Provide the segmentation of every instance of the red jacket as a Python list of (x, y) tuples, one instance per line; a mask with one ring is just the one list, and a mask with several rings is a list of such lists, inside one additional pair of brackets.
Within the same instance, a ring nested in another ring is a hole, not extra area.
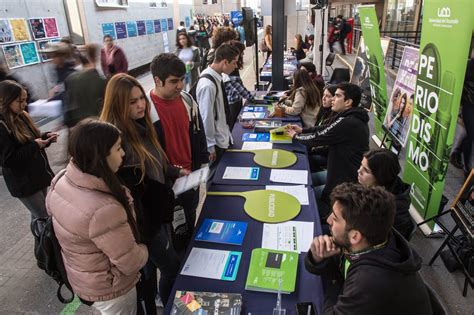
[(115, 46), (112, 61), (108, 63), (106, 56), (105, 48), (101, 48), (101, 65), (104, 76), (108, 78), (112, 76), (117, 73), (128, 73), (128, 62), (126, 57), (123, 51), (119, 46)]

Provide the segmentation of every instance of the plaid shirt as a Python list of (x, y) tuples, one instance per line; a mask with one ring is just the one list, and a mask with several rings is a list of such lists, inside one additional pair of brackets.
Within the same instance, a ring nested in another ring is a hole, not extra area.
[(239, 76), (229, 76), (230, 80), (225, 82), (225, 88), (227, 96), (228, 102), (230, 104), (237, 102), (243, 99), (243, 98), (253, 100), (254, 97), (252, 93), (245, 88), (241, 79)]

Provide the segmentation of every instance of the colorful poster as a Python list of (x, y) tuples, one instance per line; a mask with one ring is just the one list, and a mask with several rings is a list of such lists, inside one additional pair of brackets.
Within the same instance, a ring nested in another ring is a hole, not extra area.
[(46, 37), (44, 26), (43, 19), (37, 18), (33, 19), (29, 19), (29, 22), (34, 39), (42, 39)]
[[(46, 48), (46, 45), (51, 41), (47, 40), (42, 40), (44, 41), (39, 41), (37, 42), (38, 46), (38, 50), (42, 50)], [(42, 62), (47, 62), (45, 61), (51, 60), (50, 56), (46, 55), (48, 54), (40, 53), (40, 55)]]
[(10, 23), (12, 31), (13, 31), (14, 39), (16, 41), (27, 41), (31, 40), (29, 32), (27, 23), (25, 19), (10, 19)]
[(444, 183), (454, 136), (455, 130), (471, 39), (472, 27), (472, 13), (474, 9), (474, 2), (470, 0), (432, 0), (424, 2), (418, 71), (415, 92), (413, 116), (406, 151), (406, 163), (403, 178), (405, 182), (411, 184), (410, 196), (412, 204), (423, 219), (437, 215), (444, 188)]
[(146, 35), (146, 30), (145, 21), (141, 20), (143, 21), (137, 21), (136, 23), (137, 27), (137, 31), (139, 36)]
[(367, 56), (365, 50), (364, 39), (362, 35), (360, 38), (359, 45), (354, 65), (350, 82), (359, 86), (360, 86), (362, 94), (361, 97), (360, 105), (366, 109), (370, 111), (372, 102), (370, 85), (369, 80), (369, 68)]
[(168, 29), (168, 24), (167, 19), (161, 19), (161, 28), (163, 32), (166, 32)]
[(408, 137), (413, 109), (414, 96), (418, 67), (418, 56), (419, 50), (416, 48), (405, 46), (396, 79), (392, 91), (386, 116), (384, 122), (385, 127), (398, 142), (401, 146), (405, 146)]
[(39, 56), (38, 55), (36, 46), (34, 42), (29, 42), (27, 43), (22, 43), (20, 44), (20, 48), (22, 53), (24, 64), (27, 65), (38, 63), (40, 62)]
[(13, 34), (10, 25), (9, 21), (6, 19), (0, 19), (0, 44), (7, 43), (14, 41)]
[(154, 25), (153, 20), (147, 20), (146, 23), (146, 33), (149, 34), (153, 34), (155, 33), (154, 29)]
[(58, 37), (59, 37), (59, 33), (56, 21), (56, 18), (45, 18), (43, 19), (44, 23), (44, 26), (47, 38)]
[(118, 39), (122, 39), (127, 38), (127, 30), (125, 22), (115, 22), (115, 30), (117, 38)]
[(168, 18), (167, 23), (168, 21), (168, 30), (173, 30), (174, 27), (173, 20), (172, 18)]
[(11, 45), (4, 45), (2, 46), (6, 62), (9, 69), (12, 69), (20, 67), (24, 65), (24, 63), (21, 54), (20, 48), (18, 44), (15, 44)]
[(160, 33), (161, 31), (161, 24), (160, 20), (154, 20), (154, 29), (155, 33)]
[(128, 35), (128, 37), (136, 37), (137, 35), (137, 25), (135, 21), (127, 21), (126, 24), (127, 31)]
[(372, 105), (372, 110), (374, 114), (374, 120), (375, 134), (379, 139), (383, 139), (384, 133), (382, 123), (385, 117), (387, 108), (387, 97), (384, 62), (379, 29), (379, 25), (376, 14), (374, 5), (369, 5), (365, 6), (359, 6), (358, 10), (360, 15), (361, 27), (364, 38), (365, 50), (367, 57), (370, 75), (369, 80), (371, 91)]
[(102, 27), (103, 36), (108, 35), (110, 35), (115, 41), (116, 37), (114, 25), (114, 23), (104, 23), (103, 22)]

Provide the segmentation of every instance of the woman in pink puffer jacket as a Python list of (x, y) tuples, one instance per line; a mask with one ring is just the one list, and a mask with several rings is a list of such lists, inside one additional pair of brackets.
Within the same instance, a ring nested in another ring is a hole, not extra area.
[(135, 314), (137, 305), (135, 285), (140, 277), (139, 269), (144, 266), (148, 258), (147, 248), (138, 242), (140, 238), (137, 231), (133, 203), (127, 189), (121, 185), (115, 174), (121, 164), (124, 153), (121, 147), (120, 131), (112, 124), (90, 120), (78, 125), (71, 133), (68, 150), (72, 158), (66, 168), (54, 178), (46, 200), (47, 210), (52, 217), (55, 232), (62, 249), (62, 253), (68, 278), (75, 293), (87, 304), (91, 305), (103, 314)]

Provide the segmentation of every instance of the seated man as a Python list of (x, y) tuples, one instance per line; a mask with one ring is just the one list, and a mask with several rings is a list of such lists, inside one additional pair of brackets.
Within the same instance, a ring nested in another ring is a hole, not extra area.
[(315, 185), (316, 197), (321, 218), (325, 218), (330, 213), (329, 196), (333, 188), (339, 184), (346, 182), (357, 182), (357, 171), (359, 167), (364, 153), (369, 150), (369, 129), (368, 125), (369, 117), (367, 111), (363, 108), (359, 107), (361, 96), (361, 90), (357, 85), (348, 83), (342, 83), (338, 85), (332, 101), (332, 110), (338, 114), (330, 124), (304, 129), (296, 125), (292, 125), (287, 128), (287, 134), (295, 139), (295, 141), (306, 145), (310, 148), (324, 146), (328, 146), (327, 169), (327, 174), (321, 174), (313, 177), (313, 185)]
[(325, 294), (323, 314), (432, 314), (430, 301), (427, 290), (422, 279), (418, 273), (421, 267), (422, 259), (409, 246), (406, 240), (392, 228), (395, 211), (394, 197), (381, 187), (368, 188), (359, 184), (345, 183), (336, 187), (331, 194), (332, 212), (327, 221), (330, 226), (331, 235), (323, 235), (315, 238), (305, 258), (305, 266), (308, 271), (322, 276)]

